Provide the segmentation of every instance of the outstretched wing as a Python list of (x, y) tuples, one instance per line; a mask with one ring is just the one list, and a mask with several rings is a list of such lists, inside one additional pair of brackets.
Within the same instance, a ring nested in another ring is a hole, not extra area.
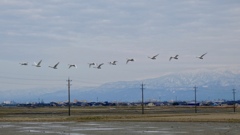
[(131, 60), (127, 59), (126, 64), (129, 64), (127, 63)]
[(42, 60), (40, 60), (37, 65), (39, 66), (41, 64)]
[(55, 67), (53, 68), (57, 68), (58, 64), (59, 64), (59, 62), (53, 66)]
[(155, 58), (160, 54), (156, 54), (158, 55), (153, 56), (153, 58)]
[(204, 56), (208, 53), (204, 53), (204, 54), (199, 57), (202, 57)]

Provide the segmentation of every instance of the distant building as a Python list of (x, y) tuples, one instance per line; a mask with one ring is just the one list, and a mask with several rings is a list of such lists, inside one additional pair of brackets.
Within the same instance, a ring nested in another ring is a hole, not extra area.
[(146, 104), (148, 105), (146, 106), (156, 106), (154, 103), (150, 102)]
[(197, 102), (195, 105), (195, 102), (189, 102), (185, 105), (192, 106), (196, 106), (194, 105), (199, 106), (200, 106), (200, 103)]
[(6, 105), (15, 104), (17, 103), (13, 101), (4, 101), (3, 104), (8, 104)]

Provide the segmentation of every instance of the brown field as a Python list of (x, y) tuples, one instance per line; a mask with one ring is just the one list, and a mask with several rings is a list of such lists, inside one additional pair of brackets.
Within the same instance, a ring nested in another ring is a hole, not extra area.
[(0, 122), (93, 122), (91, 121), (98, 122), (102, 122), (109, 121), (116, 122), (114, 121), (131, 122), (229, 122), (240, 123), (240, 109), (236, 108), (235, 114), (232, 107), (197, 107), (198, 113), (195, 113), (195, 107), (177, 107), (171, 106), (165, 107), (167, 106), (161, 107), (145, 107), (144, 114), (142, 114), (141, 107), (122, 107), (116, 106), (118, 107), (71, 107), (71, 116), (68, 116), (68, 107), (45, 107), (35, 108), (13, 107), (0, 107)]

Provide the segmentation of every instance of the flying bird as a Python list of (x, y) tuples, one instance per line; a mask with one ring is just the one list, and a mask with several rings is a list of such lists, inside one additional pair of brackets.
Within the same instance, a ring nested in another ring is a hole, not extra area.
[(72, 67), (78, 68), (77, 67), (77, 65), (73, 64), (68, 64), (70, 69)]
[(116, 65), (116, 62), (118, 61), (112, 61), (114, 62), (109, 62), (110, 65)]
[(23, 62), (25, 63), (18, 63), (21, 65), (26, 65), (24, 66), (28, 65), (28, 62)]
[(134, 59), (127, 59), (126, 63), (127, 65), (129, 61), (132, 61), (133, 63)]
[(200, 56), (199, 56), (195, 58), (203, 59), (203, 55), (204, 56), (208, 53), (205, 53)]
[(38, 63), (34, 62), (34, 64), (32, 66), (38, 67), (42, 67), (40, 65), (42, 61), (41, 59)]
[(58, 63), (53, 66), (54, 67), (50, 66), (49, 65), (50, 68), (57, 69), (57, 67), (59, 63), (58, 61)]
[(96, 63), (87, 63), (89, 64), (89, 69), (92, 65), (96, 65)]
[(156, 55), (151, 57), (147, 57), (153, 60), (157, 59), (156, 58), (159, 54)]
[(180, 55), (177, 55), (173, 57), (171, 56), (169, 60), (170, 62), (171, 60), (172, 59), (178, 59), (178, 56)]
[(100, 63), (102, 64), (96, 65), (98, 66), (93, 68), (101, 69), (101, 66), (105, 63)]

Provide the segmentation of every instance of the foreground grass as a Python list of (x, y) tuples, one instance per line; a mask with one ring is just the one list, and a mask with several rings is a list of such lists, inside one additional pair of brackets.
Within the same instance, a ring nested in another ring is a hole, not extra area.
[(10, 108), (0, 107), (0, 122), (69, 122), (74, 121), (78, 122), (99, 121), (116, 121), (139, 122), (240, 122), (240, 113), (238, 112), (233, 113), (232, 107), (198, 107), (198, 113), (194, 113), (194, 108), (190, 107), (148, 107), (144, 109), (144, 114), (142, 114), (141, 107), (80, 107), (71, 107), (71, 116), (68, 116), (68, 108), (52, 107), (34, 108), (30, 108), (16, 107)]

